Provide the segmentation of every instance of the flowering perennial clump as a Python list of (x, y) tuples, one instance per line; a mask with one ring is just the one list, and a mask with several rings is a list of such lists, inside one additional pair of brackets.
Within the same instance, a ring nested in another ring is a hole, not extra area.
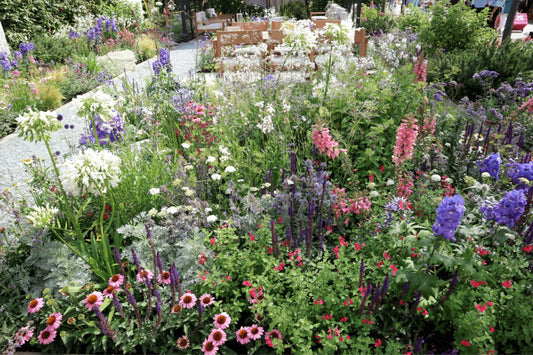
[(451, 241), (455, 241), (454, 235), (461, 222), (461, 221), (466, 209), (464, 205), (465, 203), (463, 198), (459, 195), (452, 196), (454, 197), (447, 196), (443, 199), (437, 208), (436, 212), (437, 212), (436, 220), (432, 228), (434, 232), (435, 236), (441, 235), (442, 237)]
[(34, 142), (38, 142), (42, 141), (49, 142), (51, 138), (51, 133), (58, 130), (62, 127), (61, 123), (57, 120), (57, 115), (49, 111), (44, 112), (44, 111), (35, 112), (30, 109), (30, 111), (20, 115), (16, 120), (18, 121), (19, 136), (27, 140)]
[(533, 163), (524, 163), (520, 164), (516, 163), (511, 163), (509, 167), (507, 174), (513, 181), (514, 183), (519, 184), (519, 188), (525, 188), (527, 185), (522, 182), (520, 178), (524, 178), (530, 181), (533, 181)]
[(477, 164), (479, 168), (480, 173), (487, 172), (494, 178), (498, 181), (498, 175), (500, 167), (502, 160), (499, 153), (492, 153), (486, 158), (482, 162), (478, 162)]
[(71, 192), (75, 195), (79, 195), (83, 193), (94, 193), (96, 196), (107, 192), (107, 187), (116, 187), (120, 181), (120, 177), (121, 169), (120, 170), (121, 159), (112, 153), (106, 150), (98, 151), (92, 149), (88, 149), (67, 161), (63, 164), (60, 179), (66, 191)]
[(482, 206), (481, 210), (485, 215), (488, 220), (494, 220), (499, 224), (507, 225), (510, 229), (514, 226), (516, 222), (524, 212), (527, 200), (523, 190), (516, 189), (509, 192), (495, 205), (486, 205)]
[(329, 132), (329, 130), (322, 122), (313, 126), (315, 130), (313, 131), (313, 135), (314, 143), (317, 149), (321, 153), (326, 152), (326, 155), (332, 159), (338, 157), (341, 152), (346, 154), (346, 149), (338, 149), (339, 143), (333, 139)]
[(119, 100), (117, 100), (110, 95), (98, 89), (94, 94), (83, 98), (78, 101), (79, 108), (77, 114), (81, 117), (85, 117), (92, 121), (97, 115), (101, 122), (111, 122), (116, 115), (117, 115), (116, 108), (119, 103)]
[(153, 62), (152, 65), (153, 70), (156, 75), (161, 73), (161, 71), (168, 72), (172, 71), (172, 67), (170, 61), (170, 55), (168, 50), (163, 48), (159, 50), (159, 54), (158, 59)]
[(393, 153), (392, 160), (397, 167), (406, 161), (411, 159), (414, 151), (415, 142), (417, 137), (419, 128), (414, 117), (407, 116), (407, 118), (403, 120), (399, 127), (397, 131), (396, 142)]

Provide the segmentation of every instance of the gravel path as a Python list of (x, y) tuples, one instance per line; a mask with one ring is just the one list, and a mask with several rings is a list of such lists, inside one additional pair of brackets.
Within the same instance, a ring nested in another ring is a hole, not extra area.
[[(28, 142), (18, 137), (18, 133), (14, 133), (0, 140), (0, 193), (8, 189), (16, 197), (22, 197), (28, 195), (29, 187), (24, 181), (31, 177), (25, 170), (23, 160), (35, 157), (44, 159), (50, 164), (45, 144)], [(85, 131), (87, 124), (76, 115), (76, 106), (71, 102), (59, 108), (54, 112), (63, 115), (63, 125), (73, 125), (73, 129), (64, 129), (53, 133), (50, 145), (53, 151), (63, 153), (70, 151), (70, 147), (77, 145), (81, 134)], [(188, 78), (195, 70), (197, 45), (195, 40), (188, 42), (182, 43), (170, 50), (170, 58), (174, 73), (182, 80)], [(114, 79), (115, 85), (119, 90), (122, 86), (122, 81), (125, 77), (131, 85), (133, 81), (137, 87), (144, 88), (147, 79), (152, 75), (152, 63), (157, 58), (153, 58), (136, 66), (135, 70), (126, 73)], [(11, 218), (0, 210), (0, 227)]]

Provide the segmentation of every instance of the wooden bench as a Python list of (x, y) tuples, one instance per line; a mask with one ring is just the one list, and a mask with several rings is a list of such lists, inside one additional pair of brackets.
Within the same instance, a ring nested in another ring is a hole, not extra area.
[(328, 23), (338, 24), (342, 23), (340, 19), (318, 19), (316, 20), (312, 20), (313, 24), (313, 30), (317, 29), (321, 29), (325, 27)]

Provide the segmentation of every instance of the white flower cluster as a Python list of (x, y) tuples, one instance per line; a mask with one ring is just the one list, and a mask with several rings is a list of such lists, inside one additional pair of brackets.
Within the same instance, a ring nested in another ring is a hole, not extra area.
[(26, 217), (33, 225), (36, 228), (44, 228), (49, 227), (52, 223), (55, 216), (59, 211), (57, 208), (52, 208), (47, 204), (43, 207), (34, 207), (33, 209)]
[(51, 138), (51, 133), (58, 130), (62, 127), (57, 118), (57, 115), (49, 111), (43, 111), (35, 112), (30, 109), (30, 111), (19, 116), (16, 120), (18, 123), (19, 137), (22, 137), (26, 140), (34, 142), (44, 141), (48, 142)]
[(60, 178), (65, 190), (74, 194), (79, 195), (83, 193), (92, 193), (96, 195), (107, 192), (107, 187), (116, 187), (120, 181), (121, 166), (121, 158), (106, 150), (98, 151), (91, 149), (87, 150), (68, 160), (61, 166), (61, 173)]
[(86, 117), (91, 118), (95, 116), (93, 115), (98, 115), (103, 122), (107, 121), (107, 122), (111, 121), (113, 117), (117, 114), (116, 108), (119, 103), (119, 100), (115, 100), (112, 96), (100, 90), (97, 90), (91, 95), (81, 98), (78, 103), (79, 107), (77, 114), (81, 117)]
[(353, 30), (349, 27), (343, 22), (339, 24), (331, 23), (327, 23), (323, 30), (322, 29), (323, 36), (327, 38), (334, 46), (345, 45), (349, 45), (353, 44), (354, 36)]
[(275, 110), (274, 106), (270, 103), (268, 103), (266, 107), (265, 112), (267, 113), (263, 118), (261, 122), (262, 123), (257, 124), (257, 126), (264, 134), (268, 134), (272, 132), (274, 130), (273, 119), (272, 121), (272, 116), (275, 112)]
[(313, 51), (317, 44), (317, 34), (311, 30), (312, 22), (309, 20), (298, 20), (300, 21), (291, 20), (285, 22), (281, 28), (286, 36), (283, 42), (282, 46), (289, 47), (293, 52), (293, 54), (298, 54), (307, 55)]

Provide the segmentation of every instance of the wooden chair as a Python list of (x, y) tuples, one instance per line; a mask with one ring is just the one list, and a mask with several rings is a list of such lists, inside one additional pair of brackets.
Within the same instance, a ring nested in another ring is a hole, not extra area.
[(326, 12), (310, 12), (310, 18), (311, 20), (318, 19), (326, 19)]
[(338, 19), (318, 19), (316, 20), (312, 20), (313, 24), (313, 30), (318, 29), (324, 28), (327, 25), (325, 24), (331, 23), (340, 24), (342, 20)]
[(366, 36), (366, 30), (363, 28), (355, 29), (354, 44), (358, 44), (360, 45), (359, 50), (359, 56), (362, 57), (366, 57), (367, 55), (367, 51), (368, 39)]
[(241, 30), (253, 30), (268, 31), (269, 29), (269, 22), (267, 21), (254, 21), (252, 22), (248, 22), (232, 23), (231, 26), (227, 27), (226, 30), (230, 30), (234, 27), (238, 28)]
[(195, 28), (196, 38), (198, 41), (199, 33), (206, 32), (215, 32), (219, 30), (224, 30), (227, 24), (232, 22), (234, 18), (234, 15), (220, 15), (216, 17), (208, 19), (204, 11), (200, 11), (195, 13)]
[[(265, 42), (263, 35), (264, 31), (258, 30), (239, 30), (235, 31), (217, 31), (217, 38), (213, 42), (214, 50), (215, 52), (214, 57), (219, 59), (220, 65), (220, 72), (223, 73), (224, 69), (224, 48), (230, 46), (234, 48), (238, 46), (249, 46), (258, 45)], [(265, 59), (262, 57), (261, 61)]]

